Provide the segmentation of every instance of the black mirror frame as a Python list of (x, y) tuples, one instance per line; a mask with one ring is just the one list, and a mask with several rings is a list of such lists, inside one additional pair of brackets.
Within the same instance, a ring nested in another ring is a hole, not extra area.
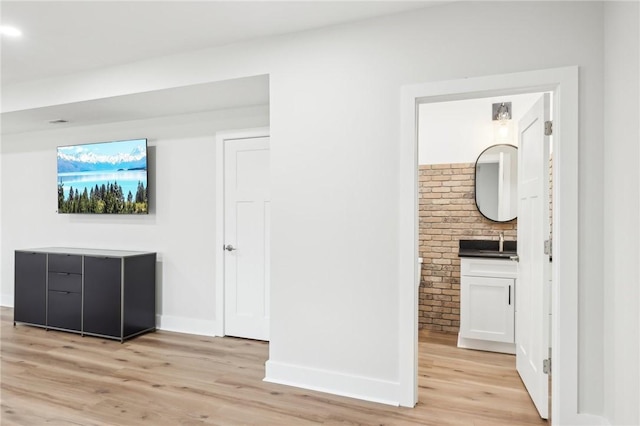
[(501, 146), (512, 147), (518, 150), (517, 146), (510, 144), (494, 144), (484, 149), (478, 156), (474, 165), (474, 200), (476, 207), (477, 211), (485, 218), (490, 221), (496, 223), (507, 223), (513, 221), (517, 219), (517, 214), (512, 218), (508, 220), (496, 220), (488, 217), (483, 213), (478, 205), (477, 192), (477, 174), (478, 170), (477, 166), (479, 160), (484, 153), (490, 149)]

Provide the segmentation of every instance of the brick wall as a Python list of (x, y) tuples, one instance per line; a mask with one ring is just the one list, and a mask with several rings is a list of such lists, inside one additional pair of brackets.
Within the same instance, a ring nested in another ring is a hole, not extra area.
[(419, 328), (454, 333), (458, 333), (460, 321), (460, 261), (457, 255), (459, 239), (498, 239), (499, 232), (504, 232), (506, 240), (516, 240), (516, 220), (506, 223), (495, 223), (483, 217), (478, 211), (475, 203), (474, 182), (475, 163), (470, 163), (453, 164), (419, 165), (419, 256), (423, 258), (419, 296)]

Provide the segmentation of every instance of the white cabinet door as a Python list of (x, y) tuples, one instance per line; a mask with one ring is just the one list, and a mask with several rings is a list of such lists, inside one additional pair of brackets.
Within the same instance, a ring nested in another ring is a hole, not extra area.
[(461, 316), (460, 333), (461, 337), (499, 342), (514, 343), (514, 283), (514, 279), (505, 278), (461, 276)]

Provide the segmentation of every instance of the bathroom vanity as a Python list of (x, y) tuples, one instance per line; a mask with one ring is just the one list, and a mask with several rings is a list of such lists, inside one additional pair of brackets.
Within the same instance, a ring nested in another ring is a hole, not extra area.
[(458, 347), (515, 354), (515, 305), (517, 272), (516, 251), (516, 242), (506, 241), (502, 251), (499, 250), (498, 241), (483, 241), (461, 240), (459, 254), (461, 261), (460, 300), (460, 329), (458, 339)]

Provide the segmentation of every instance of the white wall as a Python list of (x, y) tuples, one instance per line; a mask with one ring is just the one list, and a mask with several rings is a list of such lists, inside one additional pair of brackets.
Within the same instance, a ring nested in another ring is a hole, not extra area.
[[(2, 237), (4, 226), (2, 218), (3, 207), (2, 184), (3, 169), (2, 167), (3, 159), (2, 161), (3, 141), (1, 136), (0, 138), (0, 259), (3, 257), (3, 253), (2, 248), (4, 243), (4, 239)], [(3, 271), (7, 270), (3, 266), (3, 262), (0, 260), (0, 301), (0, 306), (4, 306), (6, 305), (13, 306), (13, 289), (6, 292), (3, 288), (5, 280), (3, 277)], [(11, 298), (11, 302), (7, 301)], [(1, 89), (0, 94), (1, 96)]]
[(640, 8), (637, 2), (618, 3), (609, 1), (605, 7), (605, 62), (604, 97), (605, 149), (604, 153), (605, 205), (604, 245), (606, 278), (605, 302), (605, 412), (612, 425), (640, 425), (640, 382), (639, 311), (640, 253), (638, 236), (640, 232), (640, 211), (638, 195), (640, 191), (640, 127), (640, 82), (640, 43), (639, 22)]
[(510, 143), (517, 146), (517, 124), (520, 119), (542, 94), (524, 94), (489, 98), (485, 98), (434, 103), (419, 104), (418, 145), (419, 164), (434, 164), (473, 163), (484, 149), (497, 143), (506, 143), (495, 139), (492, 117), (492, 104), (502, 102), (512, 102), (512, 115), (513, 129)]
[[(13, 250), (21, 248), (59, 246), (158, 251), (158, 311), (161, 328), (210, 335), (216, 334), (214, 247), (215, 233), (215, 131), (268, 125), (268, 106), (238, 109), (88, 127), (78, 127), (3, 137), (1, 186), (3, 203), (2, 221), (1, 304), (13, 305)], [(56, 149), (58, 145), (126, 139), (136, 137), (149, 138), (149, 170), (150, 214), (139, 216), (105, 216), (57, 214), (56, 181)]]
[[(370, 21), (189, 53), (45, 81), (20, 84), (3, 91), (3, 106), (6, 111), (261, 74), (270, 74), (272, 181), (272, 308), (270, 366), (280, 368), (270, 378), (362, 397), (390, 401), (399, 401), (399, 320), (397, 233), (400, 214), (398, 206), (400, 87), (407, 84), (575, 65), (580, 65), (580, 246), (580, 401), (583, 412), (601, 413), (603, 400), (602, 319), (603, 272), (602, 268), (603, 210), (602, 162), (603, 34), (602, 4), (591, 2), (458, 2)], [(193, 263), (176, 263), (176, 269), (188, 269)], [(201, 236), (194, 235), (186, 240), (196, 245)], [(3, 215), (3, 240), (5, 227), (12, 222)], [(2, 248), (12, 250), (12, 239)], [(48, 159), (36, 157), (46, 167)], [(59, 244), (50, 240), (38, 243)]]

